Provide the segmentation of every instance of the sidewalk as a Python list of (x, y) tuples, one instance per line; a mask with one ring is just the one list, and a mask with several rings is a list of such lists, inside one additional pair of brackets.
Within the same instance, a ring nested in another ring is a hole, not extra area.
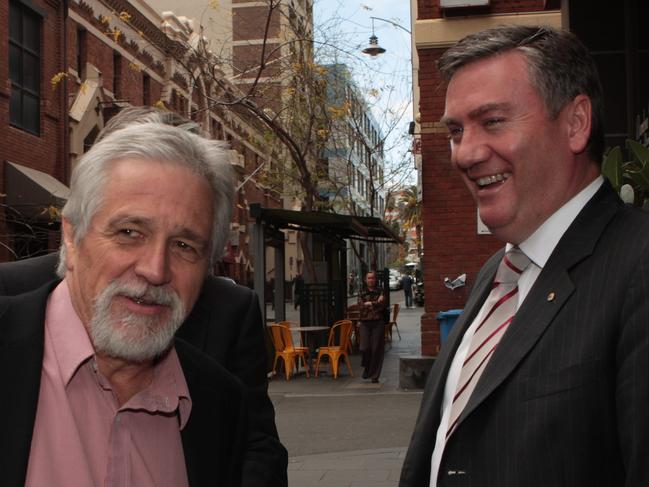
[[(400, 303), (402, 307), (397, 321), (401, 337), (400, 341), (395, 330), (392, 344), (386, 344), (386, 353), (380, 383), (374, 384), (361, 378), (360, 356), (356, 354), (351, 357), (354, 378), (348, 375), (346, 366), (342, 365), (339, 378), (335, 380), (326, 373), (328, 366), (321, 368), (320, 377), (307, 379), (302, 371), (286, 382), (283, 377), (276, 377), (270, 383), (269, 392), (276, 409), (276, 421), (281, 440), (289, 452), (289, 487), (397, 487), (402, 464), (421, 400), (422, 391), (404, 391), (398, 387), (399, 367), (399, 355), (418, 355), (420, 351), (419, 321), (424, 308), (403, 308), (403, 292), (395, 291), (391, 293), (391, 303)], [(297, 314), (287, 302), (287, 320), (297, 320)]]
[(351, 487), (394, 487), (398, 485), (400, 469), (406, 452), (406, 447), (402, 448), (363, 450), (339, 453), (328, 453), (290, 458), (288, 470), (290, 487), (312, 486)]

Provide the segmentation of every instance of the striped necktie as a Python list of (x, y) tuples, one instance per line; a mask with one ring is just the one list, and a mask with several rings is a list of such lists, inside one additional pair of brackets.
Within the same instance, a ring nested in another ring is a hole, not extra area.
[(530, 262), (529, 258), (516, 246), (505, 254), (497, 270), (492, 289), (482, 309), (488, 310), (474, 332), (466, 358), (462, 366), (456, 391), (452, 403), (447, 436), (447, 440), (457, 425), (459, 418), (491, 356), (515, 315), (518, 296), (518, 279)]

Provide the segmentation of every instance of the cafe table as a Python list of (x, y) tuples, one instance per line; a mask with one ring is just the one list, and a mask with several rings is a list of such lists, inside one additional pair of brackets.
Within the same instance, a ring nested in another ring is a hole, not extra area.
[[(291, 332), (300, 332), (302, 339), (302, 343), (309, 348), (309, 351), (312, 357), (315, 355), (315, 351), (318, 346), (323, 344), (316, 338), (322, 335), (321, 334), (330, 330), (330, 327), (326, 326), (295, 326), (291, 328)], [(310, 337), (313, 333), (317, 337)]]

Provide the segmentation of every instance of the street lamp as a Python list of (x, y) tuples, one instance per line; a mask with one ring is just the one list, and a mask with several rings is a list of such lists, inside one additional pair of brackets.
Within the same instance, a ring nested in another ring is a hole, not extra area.
[(369, 39), (369, 44), (362, 52), (371, 56), (371, 57), (375, 57), (386, 52), (386, 49), (379, 46), (378, 42), (378, 38), (374, 32), (374, 20), (379, 20), (390, 24), (403, 30), (411, 35), (411, 31), (407, 29), (399, 24), (390, 20), (372, 16), (372, 34)]

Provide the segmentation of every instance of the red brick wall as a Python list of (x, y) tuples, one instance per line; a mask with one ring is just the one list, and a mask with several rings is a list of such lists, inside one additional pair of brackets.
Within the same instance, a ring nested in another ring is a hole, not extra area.
[[(8, 1), (3, 0), (0, 4), (0, 16), (4, 25), (0, 25), (0, 59), (4, 60), (0, 65), (0, 161), (8, 160), (40, 170), (62, 179), (64, 175), (61, 149), (62, 133), (59, 127), (61, 116), (63, 90), (59, 89), (64, 83), (53, 89), (49, 81), (58, 73), (66, 70), (62, 64), (62, 14), (60, 6), (54, 7), (48, 2), (35, 0), (34, 4), (46, 12), (47, 16), (42, 25), (41, 58), (41, 132), (39, 136), (33, 135), (9, 125), (9, 109), (10, 83), (8, 69)], [(5, 192), (3, 177), (4, 169), (0, 173), (0, 192)]]
[(77, 68), (77, 23), (70, 19), (68, 19), (67, 31), (66, 35), (67, 39), (67, 54), (66, 59), (67, 65), (76, 70)]
[[(446, 134), (434, 125), (442, 116), (444, 109), (445, 87), (434, 65), (444, 49), (418, 49), (420, 67), (419, 76), (422, 155), (423, 163), (422, 179), (424, 252), (425, 312), (421, 321), (423, 355), (437, 355), (439, 348), (439, 324), (435, 316), (440, 311), (463, 307), (478, 271), (489, 256), (504, 244), (489, 235), (477, 235), (477, 207), (456, 171), (450, 165), (449, 148)], [(490, 8), (478, 10), (463, 9), (463, 15), (543, 10), (544, 0), (492, 0)], [(439, 0), (418, 0), (419, 18), (439, 18), (442, 14), (439, 8)], [(452, 291), (444, 286), (443, 277), (455, 278), (462, 273), (467, 273), (466, 286)]]
[(418, 0), (418, 19), (429, 19), (454, 16), (483, 15), (504, 13), (525, 12), (540, 11), (553, 8), (558, 9), (558, 1), (538, 0), (491, 0), (490, 5), (486, 7), (458, 8), (441, 10), (439, 0)]
[[(252, 45), (248, 46), (233, 46), (233, 64), (236, 73), (245, 73), (245, 77), (255, 77), (262, 60), (262, 45)], [(272, 62), (279, 59), (280, 55), (279, 44), (267, 43), (265, 47), (264, 56), (264, 62), (268, 64), (265, 68), (263, 74), (264, 77), (271, 76), (278, 76), (281, 72), (282, 62)]]
[(137, 106), (142, 104), (143, 96), (143, 81), (142, 72), (138, 64), (133, 64), (127, 58), (122, 58), (122, 67), (120, 85), (122, 88), (119, 98), (119, 100), (127, 101), (132, 104)]
[[(233, 41), (257, 39), (263, 38), (264, 31), (268, 15), (268, 7), (264, 6), (256, 6), (254, 7), (246, 7), (234, 8), (232, 20), (233, 24)], [(268, 38), (278, 37), (280, 28), (279, 22), (280, 14), (277, 9), (273, 14), (269, 28)]]

